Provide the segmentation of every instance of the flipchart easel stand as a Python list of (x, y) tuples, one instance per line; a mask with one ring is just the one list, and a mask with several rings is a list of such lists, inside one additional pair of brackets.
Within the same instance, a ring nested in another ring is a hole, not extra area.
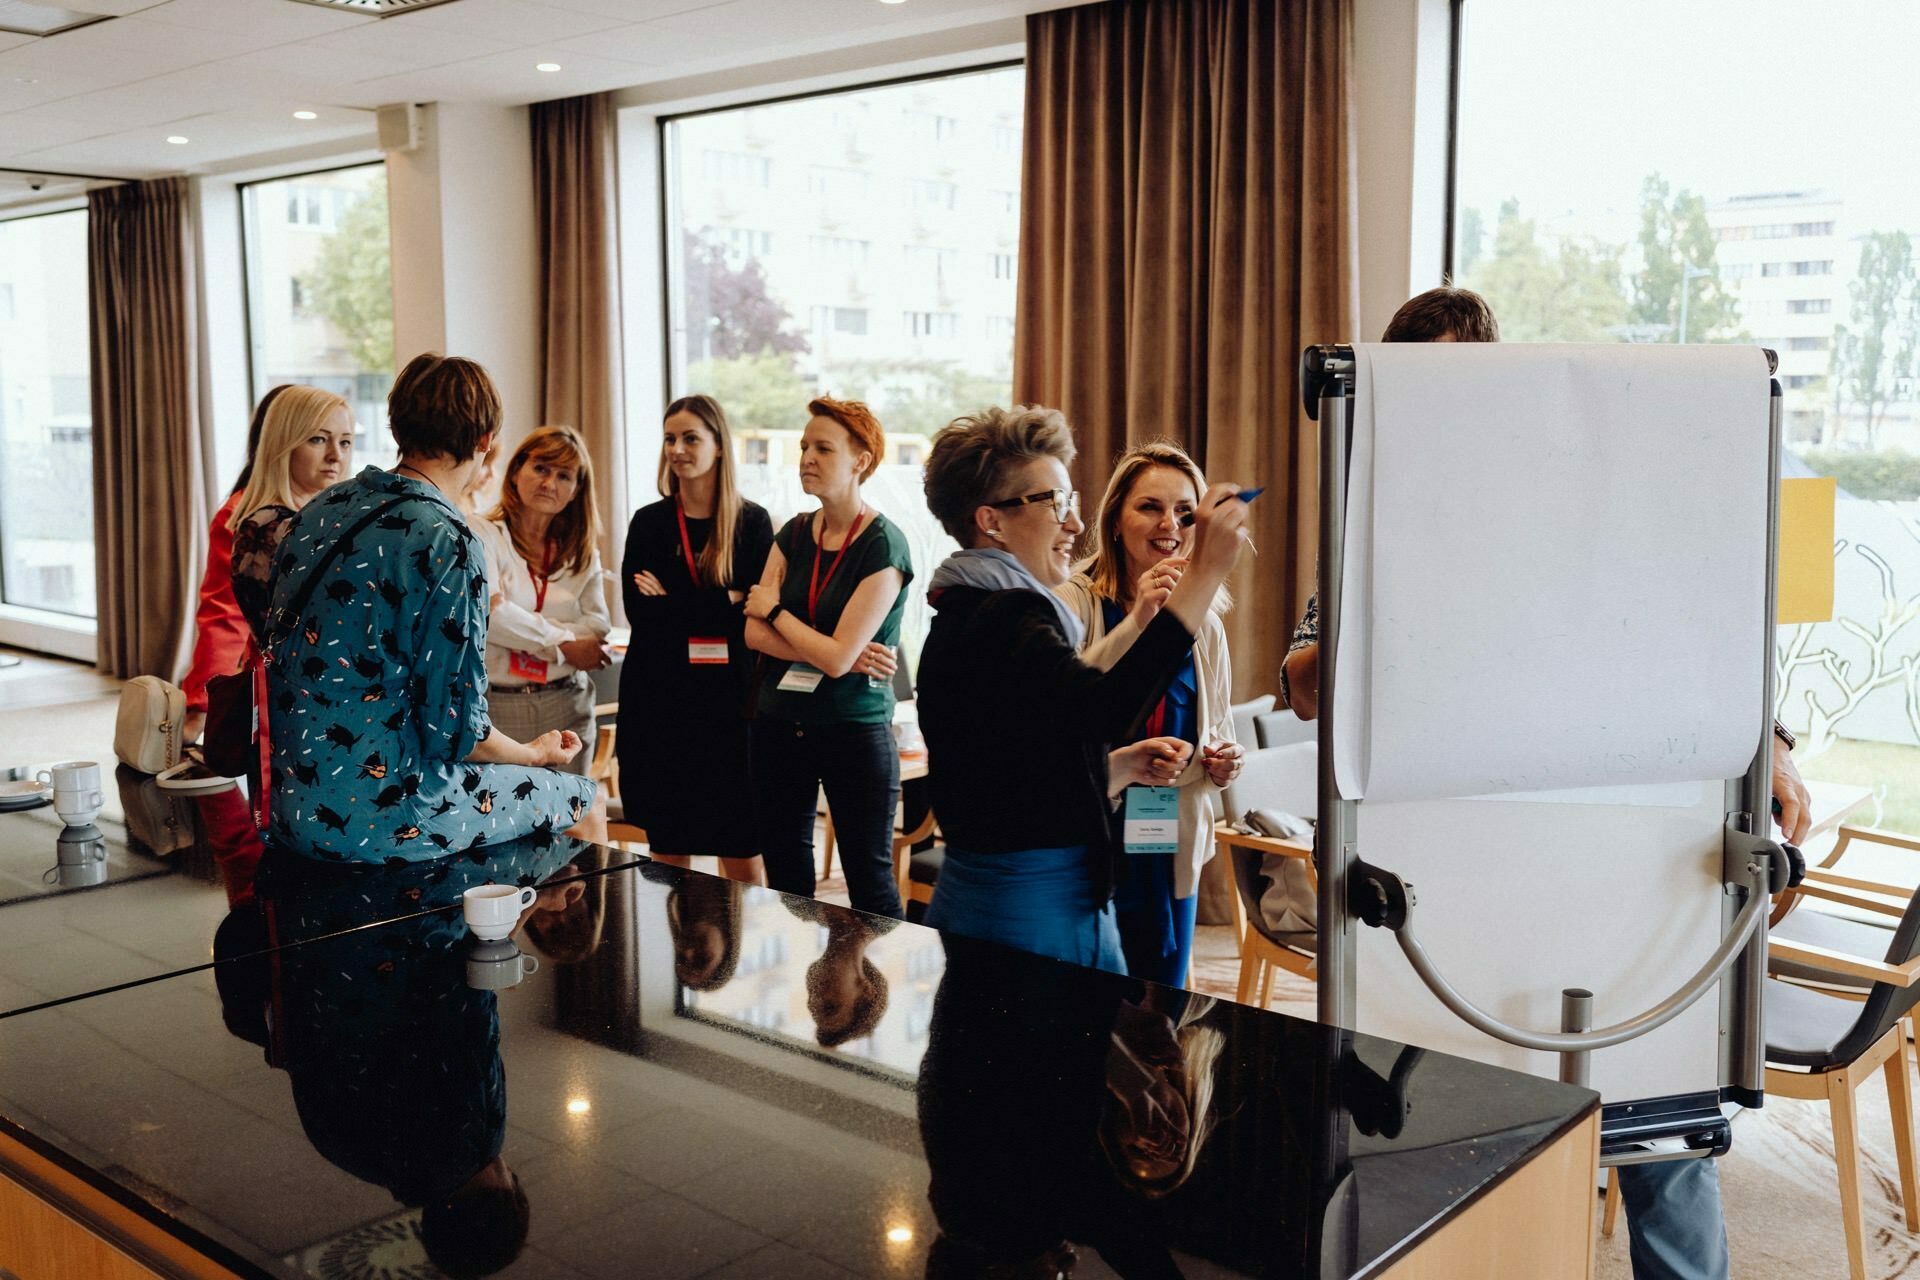
[[(1703, 963), (1642, 1011), (1601, 1028), (1592, 1027), (1593, 993), (1577, 986), (1563, 989), (1558, 1028), (1527, 1028), (1498, 1018), (1450, 982), (1417, 933), (1414, 886), (1391, 869), (1367, 861), (1366, 803), (1343, 797), (1336, 779), (1336, 707), (1341, 694), (1340, 629), (1355, 356), (1351, 346), (1313, 346), (1302, 353), (1302, 396), (1320, 429), (1319, 680), (1319, 815), (1315, 856), (1319, 873), (1318, 1014), (1322, 1023), (1365, 1031), (1377, 1029), (1357, 982), (1360, 925), (1390, 930), (1406, 963), (1435, 1001), (1468, 1026), (1507, 1045), (1558, 1055), (1560, 1079), (1587, 1086), (1593, 1051), (1630, 1042), (1665, 1026), (1718, 986), (1718, 1087), (1655, 1097), (1603, 1098), (1602, 1164), (1723, 1154), (1731, 1142), (1722, 1102), (1757, 1108), (1763, 1104), (1765, 1046), (1761, 1002), (1766, 974), (1766, 918), (1770, 895), (1788, 886), (1791, 856), (1769, 837), (1771, 792), (1771, 710), (1774, 694), (1772, 625), (1752, 660), (1764, 671), (1763, 731), (1746, 773), (1723, 782), (1725, 819), (1720, 841), (1720, 939)], [(1766, 351), (1769, 384), (1766, 618), (1774, 614), (1781, 394), (1776, 355)], [(1527, 891), (1552, 909), (1554, 886), (1544, 874)]]

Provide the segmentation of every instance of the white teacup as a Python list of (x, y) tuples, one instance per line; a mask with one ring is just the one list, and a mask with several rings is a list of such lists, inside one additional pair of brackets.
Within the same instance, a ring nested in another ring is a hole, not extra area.
[(96, 826), (89, 824), (67, 825), (56, 838), (58, 861), (62, 864), (73, 865), (106, 861), (107, 851), (104, 833)]
[(476, 941), (466, 962), (466, 978), (468, 986), (480, 990), (503, 990), (515, 986), (526, 977), (538, 972), (540, 965), (536, 958), (522, 953), (511, 941), (498, 940), (494, 941)]
[(42, 878), (44, 884), (69, 888), (92, 887), (105, 883), (109, 871), (104, 860), (81, 863), (59, 863), (45, 871)]
[(99, 814), (103, 805), (100, 766), (94, 761), (72, 761), (54, 765), (37, 773), (37, 780), (52, 789), (54, 808), (59, 817), (70, 826), (81, 826), (91, 823)]
[(462, 898), (465, 918), (472, 932), (481, 939), (491, 941), (503, 940), (511, 934), (523, 910), (533, 904), (538, 894), (532, 887), (518, 887), (510, 885), (489, 884), (466, 890)]
[(98, 792), (103, 784), (99, 763), (91, 761), (70, 761), (53, 765), (38, 772), (37, 779), (57, 791), (80, 792)]

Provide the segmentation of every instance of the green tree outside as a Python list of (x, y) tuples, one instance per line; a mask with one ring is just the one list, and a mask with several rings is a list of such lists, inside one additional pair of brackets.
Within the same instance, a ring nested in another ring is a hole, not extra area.
[(1592, 240), (1563, 242), (1551, 249), (1540, 241), (1534, 220), (1522, 217), (1517, 200), (1503, 203), (1488, 254), (1476, 258), (1460, 280), (1462, 285), (1483, 295), (1491, 305), (1505, 340), (1527, 342), (1604, 342), (1614, 340), (1629, 311), (1622, 281), (1621, 249)]
[[(1642, 187), (1641, 226), (1637, 239), (1644, 263), (1633, 281), (1629, 319), (1634, 325), (1671, 325), (1676, 340), (1695, 342), (1736, 340), (1741, 335), (1738, 302), (1722, 285), (1715, 262), (1715, 240), (1707, 219), (1705, 198), (1684, 189), (1677, 192), (1656, 172), (1647, 178)], [(1681, 332), (1683, 288), (1686, 292), (1685, 331)], [(1688, 277), (1688, 269), (1708, 274)]]
[(394, 336), (391, 283), (391, 253), (384, 173), (370, 185), (366, 194), (343, 210), (335, 232), (325, 241), (310, 271), (300, 279), (312, 307), (343, 336), (354, 363), (364, 371), (390, 372), (394, 367)]
[(1836, 328), (1832, 359), (1836, 421), (1844, 421), (1839, 412), (1848, 402), (1858, 407), (1865, 429), (1865, 447), (1873, 451), (1880, 417), (1895, 398), (1898, 381), (1916, 372), (1916, 352), (1920, 347), (1920, 274), (1916, 273), (1912, 241), (1905, 231), (1871, 232), (1863, 241), (1858, 270), (1849, 290), (1853, 325)]
[(722, 404), (735, 431), (745, 434), (803, 428), (807, 419), (805, 406), (816, 392), (794, 368), (792, 356), (765, 351), (757, 354), (699, 361), (687, 367), (686, 378), (689, 391), (711, 395)]

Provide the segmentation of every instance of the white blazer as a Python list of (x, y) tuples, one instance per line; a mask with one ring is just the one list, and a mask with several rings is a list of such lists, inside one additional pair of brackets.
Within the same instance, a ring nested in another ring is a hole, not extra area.
[(511, 654), (521, 652), (546, 661), (548, 682), (572, 675), (578, 670), (565, 661), (559, 646), (564, 642), (591, 635), (603, 638), (612, 630), (600, 556), (596, 548), (586, 568), (550, 578), (543, 608), (536, 608), (538, 594), (533, 572), (515, 549), (505, 524), (481, 517), (473, 520), (472, 527), (483, 549), (489, 591), (501, 599), (490, 611), (485, 660), (491, 687), (510, 688), (533, 683), (510, 670)]
[[(1188, 765), (1172, 784), (1182, 788), (1175, 862), (1175, 897), (1186, 898), (1196, 893), (1202, 869), (1214, 853), (1214, 823), (1223, 816), (1220, 792), (1205, 772), (1200, 751), (1197, 747)], [(1217, 612), (1209, 611), (1193, 645), (1197, 693), (1196, 715), (1200, 744), (1237, 741), (1232, 723), (1231, 672), (1226, 633)], [(1085, 574), (1077, 574), (1055, 592), (1082, 621), (1086, 636), (1081, 655), (1089, 665), (1106, 670), (1126, 651), (1141, 632), (1128, 615), (1108, 633), (1100, 603)]]

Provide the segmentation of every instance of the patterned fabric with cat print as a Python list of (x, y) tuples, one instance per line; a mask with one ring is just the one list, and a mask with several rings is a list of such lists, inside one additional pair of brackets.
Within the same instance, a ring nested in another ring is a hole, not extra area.
[(306, 505), (291, 521), (274, 571), (273, 609), (291, 606), (310, 571), (356, 522), (395, 497), (409, 497), (352, 537), (352, 546), (329, 564), (292, 634), (270, 658), (268, 685), (272, 727), (272, 841), (311, 856), (343, 862), (384, 862), (465, 853), (479, 858), (487, 847), (571, 827), (592, 803), (593, 781), (545, 768), (466, 762), (490, 730), (484, 657), (489, 600), (481, 549), (460, 515), (431, 484), (370, 467)]

